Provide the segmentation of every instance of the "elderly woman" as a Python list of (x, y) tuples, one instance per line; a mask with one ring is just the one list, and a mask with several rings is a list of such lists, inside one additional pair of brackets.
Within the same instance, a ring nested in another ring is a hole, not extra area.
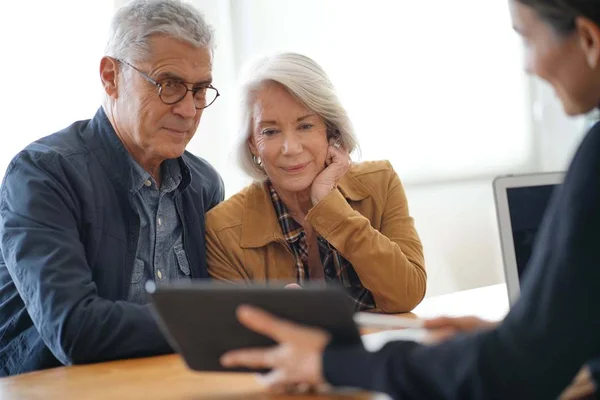
[(329, 283), (341, 283), (347, 290), (357, 310), (372, 310), (394, 313), (411, 311), (422, 299), (427, 288), (422, 246), (409, 213), (407, 201), (401, 182), (388, 161), (352, 163), (349, 154), (358, 147), (350, 121), (327, 75), (313, 60), (299, 54), (285, 53), (259, 60), (251, 69), (243, 87), (243, 125), (237, 154), (242, 167), (256, 182), (207, 213), (207, 259), (211, 276), (220, 280), (250, 282), (255, 281), (275, 281), (302, 284), (308, 281), (323, 280)]

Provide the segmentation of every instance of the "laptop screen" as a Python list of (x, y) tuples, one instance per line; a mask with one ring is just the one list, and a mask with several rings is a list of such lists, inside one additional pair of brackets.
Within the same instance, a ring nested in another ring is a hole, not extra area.
[(552, 192), (558, 185), (541, 185), (539, 186), (534, 186), (511, 188), (507, 188), (507, 198), (514, 246), (519, 280), (521, 280), (523, 273), (531, 255), (533, 244), (539, 227), (551, 196)]

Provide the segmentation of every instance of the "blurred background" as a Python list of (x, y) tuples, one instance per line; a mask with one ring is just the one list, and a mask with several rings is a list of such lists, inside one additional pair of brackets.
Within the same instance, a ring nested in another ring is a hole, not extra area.
[[(411, 212), (424, 245), (429, 279), (428, 296), (503, 282), (502, 262), (491, 182), (496, 176), (514, 173), (564, 170), (592, 117), (573, 119), (566, 118), (550, 87), (523, 74), (523, 46), (511, 26), (506, 3), (475, 0), (432, 0), (428, 2), (391, 0), (190, 0), (216, 29), (217, 43), (214, 64), (214, 84), (223, 95), (203, 115), (200, 128), (187, 149), (211, 162), (222, 173), (228, 197), (250, 182), (239, 172), (232, 157), (232, 143), (237, 134), (237, 79), (241, 66), (251, 58), (274, 51), (293, 51), (303, 53), (319, 62), (330, 75), (356, 128), (362, 151), (357, 160), (390, 159), (406, 187)], [(112, 13), (127, 0), (10, 0), (3, 5), (0, 32), (1, 120), (0, 171), (2, 175), (13, 156), (30, 142), (54, 132), (77, 120), (91, 118), (101, 103), (103, 95), (98, 72)]]

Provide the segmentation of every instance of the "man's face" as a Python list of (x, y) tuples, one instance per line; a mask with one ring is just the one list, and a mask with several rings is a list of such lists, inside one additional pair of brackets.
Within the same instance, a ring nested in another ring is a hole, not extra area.
[[(188, 91), (182, 101), (167, 106), (159, 97), (159, 88), (147, 80), (144, 76), (126, 64), (118, 63), (119, 72), (116, 81), (116, 89), (113, 95), (113, 120), (118, 136), (135, 159), (145, 168), (158, 166), (163, 160), (180, 157), (196, 132), (203, 110), (195, 107), (192, 93)], [(187, 43), (165, 36), (156, 36), (151, 39), (151, 54), (148, 60), (140, 61), (125, 60), (157, 82), (186, 82), (189, 88), (209, 85), (212, 80), (212, 61), (211, 50), (204, 48), (197, 48)]]

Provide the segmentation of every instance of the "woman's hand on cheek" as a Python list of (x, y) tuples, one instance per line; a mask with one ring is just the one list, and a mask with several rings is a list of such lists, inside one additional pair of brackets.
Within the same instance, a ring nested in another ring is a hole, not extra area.
[(336, 187), (338, 182), (348, 170), (351, 164), (351, 160), (348, 152), (343, 148), (338, 145), (336, 141), (333, 145), (329, 145), (326, 160), (326, 167), (314, 180), (311, 187), (311, 200), (313, 205), (315, 205), (331, 192)]

